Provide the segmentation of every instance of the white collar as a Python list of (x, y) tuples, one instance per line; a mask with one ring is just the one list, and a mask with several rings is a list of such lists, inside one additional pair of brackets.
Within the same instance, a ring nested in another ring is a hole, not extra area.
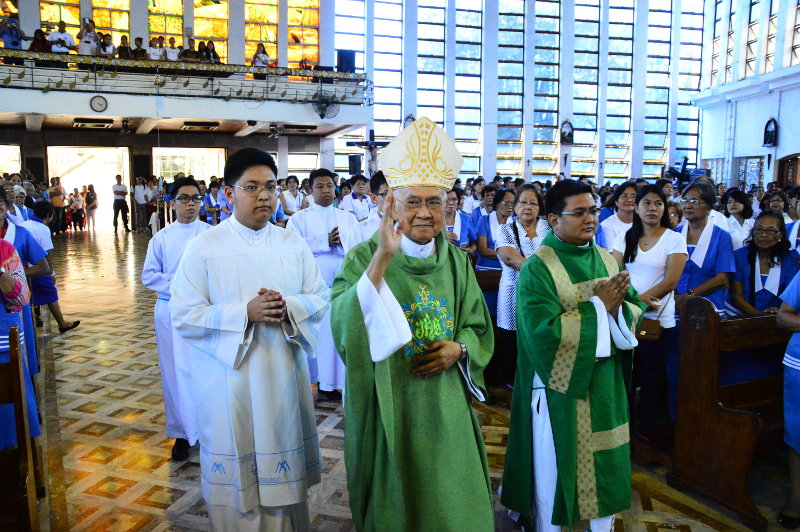
[(762, 283), (762, 279), (758, 259), (753, 266), (759, 270), (756, 271), (754, 292), (756, 293), (762, 290), (766, 290), (776, 296), (776, 297), (780, 295), (780, 286), (781, 264), (777, 264), (771, 267), (767, 276), (766, 283)]
[(16, 231), (16, 226), (14, 222), (10, 219), (8, 219), (8, 214), (6, 215), (7, 221), (7, 227), (5, 235), (4, 240), (12, 244), (14, 244), (15, 235)]
[[(710, 217), (706, 219), (706, 224), (699, 238), (693, 253), (692, 254), (690, 260), (696, 264), (700, 268), (702, 268), (709, 245), (715, 224)], [(681, 233), (685, 240), (688, 238), (689, 224), (688, 221), (682, 225)]]
[(414, 242), (406, 236), (402, 234), (401, 241), (401, 250), (406, 255), (417, 258), (426, 258), (432, 255), (435, 250), (435, 239), (426, 244), (421, 245)]
[(248, 242), (263, 239), (269, 233), (271, 224), (269, 222), (262, 228), (258, 230), (254, 230), (247, 227), (242, 224), (236, 218), (234, 214), (225, 220), (231, 225), (231, 226), (236, 233), (237, 233)]
[(788, 236), (790, 245), (790, 250), (794, 250), (797, 248), (798, 232), (800, 228), (800, 221), (796, 221), (798, 222), (794, 222)]
[(453, 232), (460, 241), (461, 235), (462, 225), (461, 216), (458, 210), (455, 213), (453, 228)]

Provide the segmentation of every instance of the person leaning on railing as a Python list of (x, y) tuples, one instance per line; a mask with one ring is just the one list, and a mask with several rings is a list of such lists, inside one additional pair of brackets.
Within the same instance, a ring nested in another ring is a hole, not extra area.
[(179, 55), (179, 60), (182, 61), (192, 63), (199, 63), (201, 60), (199, 52), (195, 48), (195, 40), (190, 38), (188, 41), (188, 47), (183, 50)]

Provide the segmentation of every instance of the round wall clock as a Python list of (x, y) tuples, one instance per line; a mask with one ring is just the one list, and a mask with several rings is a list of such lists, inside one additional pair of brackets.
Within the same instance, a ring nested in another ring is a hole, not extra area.
[(98, 95), (92, 97), (90, 101), (90, 108), (96, 112), (103, 112), (108, 108), (108, 103), (105, 97)]

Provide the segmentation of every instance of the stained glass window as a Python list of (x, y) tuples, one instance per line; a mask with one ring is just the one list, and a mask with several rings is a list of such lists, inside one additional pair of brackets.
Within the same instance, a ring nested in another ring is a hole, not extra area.
[(81, 25), (80, 7), (79, 0), (51, 0), (40, 2), (40, 16), (42, 24), (49, 25), (54, 29), (59, 21), (64, 21), (66, 26), (66, 31), (74, 37), (80, 29)]
[(245, 0), (245, 61), (249, 63), (256, 51), (258, 43), (264, 44), (267, 53), (273, 62), (277, 62), (277, 48), (278, 0)]
[(757, 48), (759, 27), (761, 0), (751, 0), (750, 7), (745, 60), (745, 69), (744, 76), (747, 77), (756, 74), (756, 64)]
[(228, 0), (202, 0), (199, 2), (195, 2), (194, 13), (194, 38), (198, 41), (213, 41), (215, 49), (223, 63), (227, 63), (228, 53)]
[(319, 0), (288, 0), (288, 66), (295, 68), (300, 66), (301, 61), (310, 68), (319, 64)]
[(106, 33), (110, 32), (112, 36), (112, 40), (115, 45), (118, 45), (122, 35), (128, 35), (130, 30), (129, 10), (130, 6), (130, 0), (93, 0), (92, 16), (97, 30)]
[[(183, 45), (183, 0), (148, 0), (148, 18), (149, 34), (150, 38), (164, 36), (167, 43), (170, 37), (176, 38), (176, 46)], [(142, 45), (147, 48), (147, 41)]]

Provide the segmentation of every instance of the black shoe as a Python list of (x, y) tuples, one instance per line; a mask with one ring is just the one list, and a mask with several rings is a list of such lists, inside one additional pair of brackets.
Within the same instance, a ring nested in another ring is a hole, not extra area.
[(72, 323), (73, 324), (66, 326), (68, 327), (59, 327), (59, 331), (61, 335), (62, 334), (79, 326), (81, 321), (77, 320)]
[(183, 461), (187, 459), (189, 455), (190, 446), (187, 440), (182, 438), (176, 438), (175, 442), (171, 451), (172, 461)]
[(330, 391), (321, 390), (321, 388), (318, 392), (318, 396), (319, 400), (329, 402), (338, 402), (342, 400), (342, 393), (336, 390)]

